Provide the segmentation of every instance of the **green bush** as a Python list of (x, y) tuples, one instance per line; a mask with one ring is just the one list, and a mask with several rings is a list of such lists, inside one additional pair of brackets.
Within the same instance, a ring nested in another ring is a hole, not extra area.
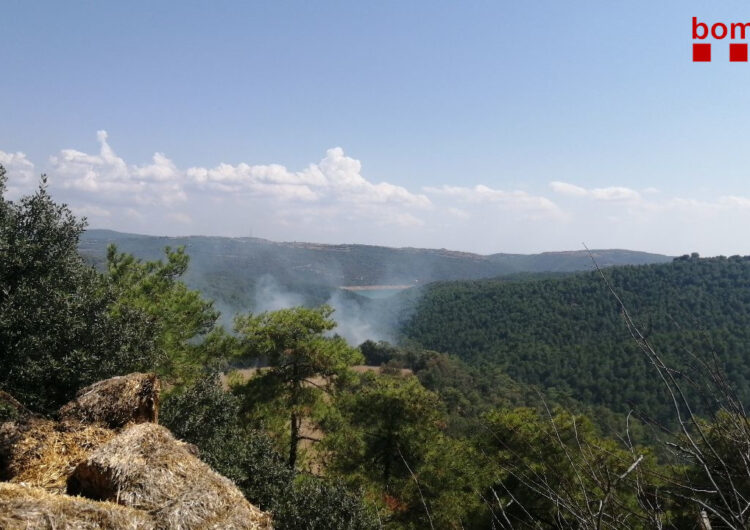
[(44, 176), (37, 192), (14, 203), (4, 198), (6, 178), (4, 169), (0, 165), (0, 367), (0, 389), (6, 390), (31, 409), (40, 412), (50, 412), (73, 397), (78, 389), (95, 381), (118, 374), (148, 369), (156, 363), (159, 354), (154, 342), (156, 330), (154, 321), (145, 313), (133, 307), (125, 307), (115, 315), (109, 310), (117, 295), (110, 281), (85, 263), (78, 253), (78, 242), (86, 221), (77, 220), (66, 206), (54, 203), (47, 192)]
[(269, 437), (262, 432), (242, 426), (239, 419), (240, 404), (238, 398), (220, 388), (218, 373), (207, 374), (190, 386), (165, 398), (161, 412), (161, 420), (177, 437), (194, 444), (200, 449), (201, 458), (219, 472), (233, 480), (251, 502), (274, 514), (274, 527), (278, 529), (363, 529), (376, 527), (373, 516), (357, 497), (338, 484), (330, 484), (319, 478), (301, 475), (289, 467), (274, 447)]

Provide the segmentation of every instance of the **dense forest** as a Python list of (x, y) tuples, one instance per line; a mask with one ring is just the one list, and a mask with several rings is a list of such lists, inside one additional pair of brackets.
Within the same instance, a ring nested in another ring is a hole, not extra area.
[(673, 412), (647, 358), (640, 351), (624, 322), (621, 307), (609, 287), (619, 295), (637, 325), (655, 349), (687, 380), (693, 371), (703, 369), (702, 362), (719, 362), (743, 402), (748, 402), (750, 395), (750, 258), (737, 256), (702, 259), (694, 255), (677, 258), (669, 264), (607, 268), (600, 273), (583, 273), (558, 279), (435, 283), (426, 287), (403, 331), (408, 338), (427, 348), (454, 354), (475, 366), (494, 366), (521, 382), (555, 390), (587, 403), (601, 405), (619, 412), (633, 410), (667, 423)]
[[(409, 294), (417, 305), (399, 345), (368, 341), (355, 348), (337, 334), (336, 315), (328, 305), (238, 314), (230, 331), (219, 325), (219, 313), (212, 302), (182, 281), (191, 264), (185, 248), (165, 248), (159, 259), (142, 260), (111, 245), (96, 269), (78, 251), (86, 223), (50, 197), (43, 178), (37, 192), (18, 201), (5, 200), (5, 173), (0, 169), (0, 422), (17, 420), (16, 400), (41, 417), (50, 417), (82, 387), (100, 379), (136, 371), (156, 373), (167, 385), (159, 421), (195, 449), (202, 459), (235, 483), (247, 499), (272, 515), (275, 529), (707, 528), (746, 528), (750, 520), (747, 508), (750, 497), (750, 428), (744, 410), (746, 388), (741, 385), (747, 302), (748, 261), (741, 258), (702, 260), (693, 255), (666, 265), (606, 269), (604, 274), (439, 284)], [(718, 353), (741, 396), (738, 400), (722, 376), (721, 363), (706, 364), (699, 373), (677, 370), (684, 351)], [(616, 414), (633, 406), (658, 415), (665, 425), (655, 435), (647, 415)], [(626, 314), (605, 279), (631, 312)], [(672, 409), (658, 400), (669, 396)]]

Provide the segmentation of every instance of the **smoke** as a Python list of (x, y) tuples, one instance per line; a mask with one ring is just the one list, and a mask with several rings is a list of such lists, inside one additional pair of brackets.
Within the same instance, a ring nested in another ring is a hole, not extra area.
[(386, 304), (381, 300), (372, 300), (337, 288), (323, 287), (312, 288), (308, 286), (300, 287), (301, 292), (292, 287), (282, 285), (275, 277), (267, 274), (259, 278), (255, 284), (252, 305), (253, 312), (257, 313), (301, 306), (314, 307), (326, 304), (334, 309), (333, 319), (338, 323), (332, 332), (344, 338), (351, 346), (356, 346), (367, 340), (379, 341), (383, 340), (391, 341), (394, 336), (392, 319), (387, 317)]
[(281, 286), (275, 278), (269, 274), (265, 274), (258, 279), (255, 285), (253, 312), (257, 313), (280, 310), (298, 306), (305, 305), (305, 297), (299, 294), (290, 291)]
[(330, 297), (326, 303), (335, 309), (333, 317), (338, 324), (334, 331), (345, 339), (351, 346), (356, 346), (368, 340), (379, 341), (392, 341), (393, 331), (386, 328), (381, 305), (367, 300), (358, 300), (354, 298), (344, 296), (340, 289)]

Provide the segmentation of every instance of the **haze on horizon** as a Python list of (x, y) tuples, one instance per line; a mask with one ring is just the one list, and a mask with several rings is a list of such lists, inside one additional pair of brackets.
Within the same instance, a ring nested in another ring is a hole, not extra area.
[(697, 251), (704, 255), (750, 254), (750, 242), (740, 230), (750, 222), (750, 151), (746, 146), (750, 131), (749, 65), (718, 60), (706, 65), (690, 61), (690, 18), (709, 21), (750, 19), (743, 3), (635, 2), (624, 5), (580, 5), (555, 3), (471, 5), (436, 2), (357, 4), (287, 2), (278, 4), (218, 3), (210, 13), (195, 4), (135, 2), (123, 5), (80, 2), (65, 5), (49, 2), (10, 2), (3, 7), (7, 23), (0, 54), (6, 75), (0, 85), (0, 162), (9, 170), (9, 196), (17, 197), (34, 189), (40, 172), (48, 172), (51, 194), (88, 218), (90, 227), (156, 235), (254, 236), (273, 240), (441, 248), (482, 253), (522, 253), (589, 248), (622, 248), (676, 255)]

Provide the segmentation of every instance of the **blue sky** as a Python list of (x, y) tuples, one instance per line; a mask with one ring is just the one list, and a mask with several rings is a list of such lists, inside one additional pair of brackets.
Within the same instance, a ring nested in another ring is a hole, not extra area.
[(483, 252), (529, 252), (596, 247), (621, 247), (669, 253), (750, 254), (750, 242), (743, 230), (750, 220), (750, 64), (729, 64), (726, 42), (715, 42), (713, 63), (691, 63), (691, 17), (711, 22), (750, 21), (750, 8), (743, 2), (500, 2), (33, 2), (3, 1), (0, 97), (0, 161), (9, 169), (12, 198), (32, 188), (38, 172), (48, 172), (52, 193), (89, 219), (90, 226), (157, 234), (203, 234), (447, 248)]

